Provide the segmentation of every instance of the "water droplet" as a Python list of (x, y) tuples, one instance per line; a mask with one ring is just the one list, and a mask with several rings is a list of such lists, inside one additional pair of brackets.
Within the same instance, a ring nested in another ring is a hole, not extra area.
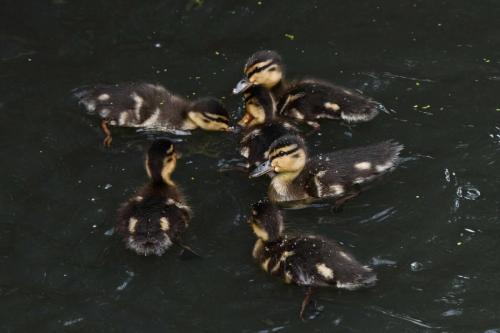
[(162, 44), (158, 42), (154, 44), (154, 47), (157, 48), (161, 48), (162, 46)]
[(450, 174), (449, 170), (446, 168), (444, 174), (445, 172), (445, 179), (448, 183), (449, 182), (451, 181)]
[(410, 267), (411, 271), (416, 272), (423, 270), (423, 264), (419, 262), (415, 261), (410, 264)]
[(108, 183), (108, 185), (107, 183), (104, 187), (104, 190), (107, 190), (111, 188), (112, 186), (112, 185)]
[(481, 194), (479, 190), (472, 185), (470, 184), (466, 184), (466, 185), (458, 187), (457, 191), (457, 195), (459, 198), (463, 198), (467, 200), (475, 200), (479, 198)]

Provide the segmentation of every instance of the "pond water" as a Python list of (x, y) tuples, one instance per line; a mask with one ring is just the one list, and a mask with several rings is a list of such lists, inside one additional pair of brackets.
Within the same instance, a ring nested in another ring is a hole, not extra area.
[[(499, 217), (500, 97), (500, 4), (496, 1), (308, 1), (300, 4), (282, 1), (146, 1), (142, 2), (57, 0), (24, 2), (4, 0), (0, 14), (0, 103), (2, 167), (3, 180), (0, 195), (0, 331), (5, 332), (51, 331), (86, 332), (329, 332), (500, 332), (500, 221)], [(382, 115), (369, 123), (348, 127), (333, 122), (324, 124), (321, 133), (307, 138), (312, 151), (318, 153), (390, 139), (404, 143), (406, 162), (335, 215), (327, 206), (285, 211), (289, 230), (318, 233), (343, 242), (364, 263), (374, 266), (380, 281), (373, 289), (357, 292), (322, 290), (315, 295), (322, 313), (303, 324), (297, 315), (304, 290), (265, 275), (250, 257), (254, 237), (245, 221), (250, 205), (265, 193), (268, 179), (249, 180), (244, 173), (218, 171), (218, 161), (236, 157), (237, 135), (200, 132), (182, 138), (177, 147), (184, 155), (174, 176), (189, 198), (196, 215), (184, 240), (204, 255), (202, 259), (181, 261), (174, 250), (160, 258), (140, 257), (126, 250), (113, 232), (116, 208), (146, 180), (142, 159), (144, 150), (154, 137), (128, 130), (116, 130), (112, 149), (104, 149), (97, 119), (86, 116), (70, 96), (71, 89), (86, 84), (142, 80), (160, 83), (189, 98), (207, 95), (221, 97), (234, 116), (241, 112), (241, 98), (230, 95), (247, 57), (258, 49), (275, 49), (283, 55), (290, 77), (314, 76), (363, 91), (396, 112), (391, 115)]]

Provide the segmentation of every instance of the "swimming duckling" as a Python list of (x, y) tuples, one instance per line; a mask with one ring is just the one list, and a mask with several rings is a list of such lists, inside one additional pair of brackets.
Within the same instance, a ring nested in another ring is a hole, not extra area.
[(335, 85), (321, 80), (313, 79), (300, 80), (289, 83), (284, 82), (284, 66), (280, 55), (276, 51), (265, 50), (254, 53), (248, 60), (244, 68), (245, 78), (241, 80), (233, 90), (234, 94), (240, 93), (252, 86), (259, 85), (271, 90), (277, 101), (277, 109), (279, 114), (284, 117), (288, 117), (308, 124), (317, 130), (320, 126), (317, 120), (324, 119), (340, 119), (349, 123), (370, 121), (378, 114), (380, 110), (385, 111), (382, 105), (375, 101), (362, 95), (356, 91)]
[(102, 118), (101, 127), (106, 136), (104, 143), (108, 147), (112, 140), (108, 125), (114, 126), (176, 130), (192, 130), (198, 128), (213, 131), (229, 131), (229, 114), (218, 100), (211, 98), (203, 98), (192, 102), (172, 93), (162, 86), (146, 83), (123, 83), (113, 85), (97, 85), (93, 87), (85, 87), (74, 90), (74, 94), (89, 113), (96, 114)]
[(245, 114), (237, 124), (244, 128), (243, 136), (240, 142), (240, 151), (241, 155), (247, 158), (250, 170), (252, 170), (267, 159), (268, 149), (273, 142), (280, 137), (289, 134), (299, 134), (298, 130), (291, 124), (283, 120), (275, 118), (276, 105), (271, 94), (266, 88), (259, 86), (254, 86), (244, 92)]
[(272, 171), (276, 173), (270, 184), (268, 192), (269, 198), (273, 201), (280, 202), (329, 197), (337, 198), (334, 208), (339, 208), (343, 203), (359, 193), (358, 187), (376, 178), (394, 168), (399, 163), (399, 154), (403, 146), (393, 141), (387, 141), (357, 148), (340, 150), (332, 153), (309, 158), (304, 140), (298, 136), (291, 135), (280, 138), (273, 143), (269, 150), (268, 160), (257, 167), (250, 177), (257, 177)]
[(304, 310), (310, 301), (313, 288), (318, 287), (335, 287), (339, 289), (355, 290), (364, 287), (373, 286), (377, 280), (376, 275), (371, 269), (359, 263), (354, 256), (336, 242), (325, 238), (313, 235), (303, 235), (297, 236), (285, 235), (282, 215), (276, 206), (266, 201), (260, 201), (252, 206), (252, 214), (249, 221), (254, 233), (258, 238), (254, 246), (252, 255), (264, 270), (274, 276), (280, 277), (286, 283), (294, 283), (308, 288), (300, 310), (300, 318), (303, 319)]
[(160, 256), (175, 243), (189, 250), (190, 249), (180, 244), (180, 235), (187, 229), (191, 216), (191, 209), (186, 203), (181, 192), (172, 180), (171, 176), (176, 166), (177, 156), (173, 145), (169, 140), (161, 139), (153, 142), (146, 155), (145, 164), (150, 181), (139, 190), (135, 195), (122, 205), (118, 212), (118, 229), (127, 247), (140, 255), (155, 255)]

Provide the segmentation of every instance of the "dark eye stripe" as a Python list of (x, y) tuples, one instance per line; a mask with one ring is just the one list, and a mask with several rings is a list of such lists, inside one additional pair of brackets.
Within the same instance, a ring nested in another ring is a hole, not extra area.
[(206, 118), (216, 122), (219, 122), (227, 124), (229, 123), (229, 120), (225, 118), (213, 117), (205, 113), (203, 113), (203, 116), (206, 117)]
[(259, 68), (256, 68), (247, 74), (247, 78), (249, 78), (253, 75), (266, 69), (275, 64), (274, 62), (270, 62), (270, 63), (266, 65)]
[(286, 155), (288, 155), (292, 154), (300, 149), (298, 148), (300, 147), (297, 147), (289, 151), (282, 151), (279, 153), (275, 155), (270, 158), (271, 161), (278, 157), (282, 157), (278, 155), (282, 152)]

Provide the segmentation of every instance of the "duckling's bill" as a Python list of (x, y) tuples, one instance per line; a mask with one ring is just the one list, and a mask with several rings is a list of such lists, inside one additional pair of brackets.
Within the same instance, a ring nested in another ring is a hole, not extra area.
[(240, 80), (232, 91), (235, 95), (240, 93), (246, 90), (252, 86), (253, 84), (250, 82), (249, 82), (247, 78), (243, 78), (245, 79)]
[(262, 175), (270, 173), (272, 170), (273, 172), (273, 168), (270, 161), (265, 161), (267, 162), (262, 163), (259, 165), (250, 173), (249, 178), (254, 178), (262, 176)]

